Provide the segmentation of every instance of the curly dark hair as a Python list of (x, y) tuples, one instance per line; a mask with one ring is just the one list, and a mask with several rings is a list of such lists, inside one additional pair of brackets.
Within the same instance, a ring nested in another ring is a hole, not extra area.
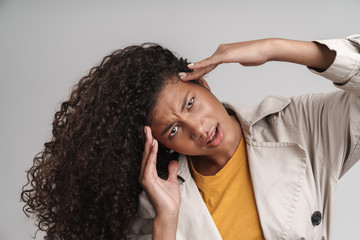
[[(156, 44), (148, 43), (138, 46), (131, 46), (114, 52), (103, 59), (99, 66), (92, 68), (87, 76), (83, 77), (74, 87), (68, 100), (62, 103), (53, 120), (52, 140), (44, 144), (44, 149), (34, 157), (33, 165), (27, 172), (28, 183), (22, 189), (21, 200), (25, 202), (23, 210), (27, 216), (33, 215), (39, 230), (47, 232), (45, 239), (127, 239), (131, 222), (136, 215), (138, 204), (138, 196), (142, 190), (138, 181), (145, 138), (143, 126), (149, 123), (149, 117), (159, 94), (169, 79), (176, 79), (178, 72), (189, 72), (187, 60), (177, 58), (172, 52)], [(174, 158), (164, 149), (159, 149), (158, 160), (158, 170), (160, 174), (166, 175), (168, 161)]]

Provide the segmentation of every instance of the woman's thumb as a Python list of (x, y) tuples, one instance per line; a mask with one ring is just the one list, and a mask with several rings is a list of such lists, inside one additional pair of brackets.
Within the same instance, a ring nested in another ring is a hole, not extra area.
[(177, 180), (178, 166), (178, 162), (179, 161), (173, 160), (169, 163), (168, 168), (169, 175), (168, 179), (169, 181), (173, 181)]

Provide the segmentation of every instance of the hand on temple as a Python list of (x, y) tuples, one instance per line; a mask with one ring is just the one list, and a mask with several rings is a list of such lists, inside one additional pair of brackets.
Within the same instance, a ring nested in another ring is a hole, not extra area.
[(146, 139), (142, 161), (139, 181), (147, 195), (155, 210), (156, 216), (154, 220), (153, 233), (153, 239), (168, 239), (175, 238), (180, 204), (180, 195), (179, 186), (177, 178), (178, 162), (176, 161), (171, 161), (168, 166), (169, 176), (167, 180), (164, 180), (159, 177), (156, 168), (158, 146), (158, 142), (153, 138), (150, 127), (146, 126), (144, 130), (145, 130)]
[(193, 72), (185, 74), (183, 73), (179, 73), (181, 80), (186, 81), (197, 79), (205, 75), (214, 69), (220, 64), (225, 63), (238, 63), (244, 66), (257, 66), (263, 64), (269, 60), (267, 49), (268, 39), (261, 39), (263, 40), (258, 40), (242, 42), (223, 44), (219, 45), (219, 46), (213, 54), (212, 56), (201, 61), (193, 63), (188, 65), (189, 68), (194, 70)]

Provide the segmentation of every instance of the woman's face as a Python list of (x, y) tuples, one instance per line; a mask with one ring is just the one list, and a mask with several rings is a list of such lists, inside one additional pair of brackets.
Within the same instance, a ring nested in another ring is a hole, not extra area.
[(240, 141), (241, 135), (240, 125), (234, 117), (229, 116), (223, 105), (210, 91), (206, 82), (202, 79), (203, 86), (192, 82), (174, 81), (170, 81), (161, 92), (158, 99), (153, 112), (153, 118), (150, 126), (154, 137), (161, 143), (167, 147), (175, 151), (186, 155), (195, 156), (202, 156), (211, 158), (222, 157), (230, 158), (235, 151)]

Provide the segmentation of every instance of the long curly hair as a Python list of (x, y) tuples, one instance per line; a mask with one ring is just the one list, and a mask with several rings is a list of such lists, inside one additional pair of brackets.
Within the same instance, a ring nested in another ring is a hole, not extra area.
[[(27, 171), (28, 182), (22, 189), (21, 200), (25, 202), (23, 210), (26, 216), (34, 216), (38, 230), (47, 232), (45, 239), (127, 239), (130, 224), (137, 212), (138, 204), (138, 196), (142, 190), (138, 182), (144, 143), (145, 143), (144, 126), (150, 122), (149, 117), (159, 94), (169, 79), (177, 77), (177, 72), (188, 72), (187, 61), (177, 57), (170, 51), (156, 44), (148, 43), (138, 46), (131, 46), (114, 52), (106, 57), (75, 85), (68, 100), (62, 103), (60, 110), (55, 113), (51, 141), (45, 143), (43, 151), (35, 156), (32, 167)], [(167, 164), (173, 157), (164, 149), (159, 149), (158, 160), (158, 170), (161, 175), (166, 174)]]

